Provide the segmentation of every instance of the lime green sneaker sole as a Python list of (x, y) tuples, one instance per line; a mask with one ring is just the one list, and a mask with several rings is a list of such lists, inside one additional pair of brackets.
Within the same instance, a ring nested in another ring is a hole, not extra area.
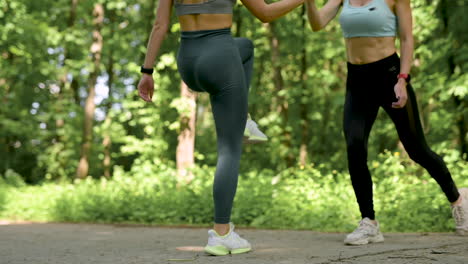
[(246, 253), (252, 250), (250, 249), (252, 248), (242, 248), (240, 249), (236, 249), (231, 251), (231, 254), (239, 254)]
[(246, 253), (252, 250), (250, 249), (252, 248), (245, 248), (235, 249), (230, 251), (225, 247), (221, 245), (217, 245), (219, 246), (206, 246), (204, 249), (206, 253), (217, 256), (224, 256), (229, 254), (229, 253), (233, 254), (237, 254)]

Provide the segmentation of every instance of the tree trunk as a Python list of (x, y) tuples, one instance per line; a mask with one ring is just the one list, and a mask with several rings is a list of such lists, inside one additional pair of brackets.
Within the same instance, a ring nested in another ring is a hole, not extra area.
[(93, 36), (93, 42), (90, 49), (92, 55), (93, 67), (88, 80), (88, 95), (86, 99), (84, 120), (83, 135), (81, 151), (81, 156), (76, 174), (77, 178), (84, 178), (88, 175), (89, 167), (88, 160), (91, 148), (93, 134), (92, 134), (95, 105), (94, 101), (95, 93), (95, 87), (100, 70), (101, 60), (101, 56), (103, 41), (101, 33), (104, 17), (104, 10), (102, 4), (98, 3), (94, 5), (93, 14), (94, 18), (93, 23), (94, 27)]
[[(463, 110), (465, 106), (463, 106), (465, 102), (458, 97), (452, 94), (453, 101), (456, 107), (460, 112), (455, 115), (456, 119), (456, 126), (458, 130), (458, 141), (460, 147), (461, 157), (468, 161), (468, 143), (466, 137), (468, 131), (468, 127)], [(448, 81), (454, 75), (456, 67), (454, 55), (452, 53), (448, 58), (449, 72), (449, 76)]]
[[(468, 123), (465, 119), (464, 112), (460, 111), (456, 116), (456, 126), (458, 130), (458, 139), (460, 147), (461, 157), (468, 161), (468, 144), (466, 136), (468, 132)], [(449, 26), (449, 19), (451, 15), (449, 8), (450, 4), (449, 0), (442, 0), (440, 4), (441, 17), (443, 22), (443, 32), (446, 37), (450, 37)], [(448, 82), (454, 74), (457, 66), (455, 60), (455, 56), (453, 52), (457, 49), (454, 46), (450, 53), (447, 57), (447, 62), (449, 70), (449, 76), (447, 79)], [(461, 99), (456, 96), (452, 96), (455, 105), (457, 110), (459, 109), (461, 110), (466, 107), (464, 100)]]
[[(276, 22), (272, 22), (264, 25), (267, 29), (269, 33), (268, 35), (271, 49), (271, 61), (273, 65), (273, 80), (275, 88), (275, 94), (279, 95), (275, 98), (276, 100), (277, 111), (279, 112), (282, 117), (282, 120), (284, 131), (282, 143), (283, 147), (287, 149), (291, 149), (291, 135), (288, 129), (288, 102), (286, 96), (280, 95), (282, 90), (284, 89), (284, 80), (282, 74), (282, 70), (280, 58), (280, 49), (279, 40), (276, 33), (275, 28)], [(292, 167), (294, 163), (294, 158), (292, 152), (288, 151), (285, 158), (286, 160), (287, 167)]]
[(196, 94), (189, 91), (188, 86), (181, 80), (181, 97), (185, 99), (189, 103), (190, 107), (190, 111), (187, 113), (183, 113), (180, 118), (180, 133), (178, 137), (178, 144), (176, 152), (177, 173), (179, 182), (188, 182), (192, 181), (194, 176), (190, 170), (194, 165), (194, 153), (195, 137), (196, 103)]
[(234, 9), (235, 27), (236, 31), (234, 36), (236, 37), (240, 37), (242, 24), (242, 19), (240, 6), (236, 6), (238, 7)]
[[(108, 97), (105, 109), (106, 116), (103, 127), (104, 134), (103, 137), (104, 157), (103, 161), (104, 177), (109, 179), (112, 175), (111, 166), (111, 151), (112, 143), (110, 135), (111, 123), (111, 119), (110, 112), (112, 107), (113, 101), (113, 87), (115, 74), (114, 73), (114, 46), (110, 43), (109, 48), (109, 58), (107, 63), (106, 70), (108, 77), (108, 83), (107, 81), (108, 89)], [(116, 31), (115, 11), (111, 10), (110, 11), (106, 10), (105, 12), (110, 15), (108, 15), (110, 27), (110, 36), (114, 36)]]
[[(60, 89), (57, 98), (56, 110), (55, 108), (56, 113), (63, 113), (56, 115), (59, 117), (55, 121), (55, 125), (58, 130), (63, 127), (65, 123), (63, 112), (64, 112), (63, 106), (61, 103), (64, 99), (64, 95), (68, 89), (69, 84), (68, 77), (69, 72), (66, 65), (67, 60), (70, 58), (69, 49), (65, 43), (63, 54), (64, 52), (63, 66), (64, 70), (62, 74), (59, 78), (60, 82), (59, 85)], [(76, 14), (77, 10), (78, 0), (71, 0), (70, 4), (70, 8), (68, 20), (67, 25), (67, 29), (71, 28), (74, 26), (76, 19)], [(74, 93), (75, 101), (79, 105), (78, 84), (74, 77), (71, 85), (71, 91)], [(54, 139), (58, 142), (62, 141), (60, 135), (57, 135)], [(78, 100), (75, 99), (78, 95)]]
[[(68, 28), (70, 28), (74, 26), (76, 19), (77, 15), (77, 7), (79, 0), (71, 0), (71, 4), (70, 9), (68, 24), (67, 23)], [(72, 77), (72, 81), (70, 87), (73, 94), (73, 97), (76, 104), (80, 103), (79, 97), (79, 93), (78, 88), (79, 88), (77, 78)], [(69, 58), (68, 51), (66, 48), (64, 52), (65, 54), (64, 58), (65, 56), (64, 62)], [(66, 77), (67, 73), (65, 73)]]
[[(147, 9), (145, 8), (144, 7), (143, 11), (148, 11), (144, 13), (142, 17), (149, 19), (146, 21), (151, 21), (155, 19), (156, 13), (155, 15), (156, 5), (156, 1), (150, 1), (150, 5)], [(145, 32), (151, 32), (153, 25), (152, 23), (147, 23)], [(145, 44), (149, 42), (150, 34), (147, 34), (147, 36), (144, 43), (146, 43)], [(141, 55), (141, 61), (144, 61), (145, 57), (145, 55), (143, 52)], [(170, 33), (170, 30), (167, 32)]]
[(76, 15), (77, 5), (79, 0), (71, 0), (71, 5), (69, 17), (68, 23), (68, 27), (72, 27), (73, 26), (76, 19)]
[[(467, 140), (468, 128), (468, 123), (465, 118), (463, 111), (460, 111), (457, 118), (457, 127), (459, 132), (458, 135), (458, 139), (460, 147), (461, 155), (462, 159), (464, 157), (465, 161), (468, 161), (468, 144)], [(457, 108), (461, 110), (466, 108), (465, 102), (459, 98), (455, 96), (454, 97), (454, 101)]]
[[(309, 136), (309, 125), (308, 114), (309, 110), (308, 108), (308, 104), (301, 102), (300, 108), (301, 124), (301, 138), (299, 158), (299, 164), (304, 167), (308, 161), (308, 143), (310, 139)], [(306, 79), (307, 81), (307, 64), (306, 44), (307, 46), (306, 40), (306, 36), (305, 29), (307, 28), (305, 23), (305, 19), (302, 19), (303, 37), (303, 43), (301, 53), (301, 72), (302, 96), (308, 96), (304, 93), (307, 91)], [(303, 4), (302, 11), (302, 16), (304, 16), (306, 11)], [(300, 97), (298, 101), (301, 101)]]

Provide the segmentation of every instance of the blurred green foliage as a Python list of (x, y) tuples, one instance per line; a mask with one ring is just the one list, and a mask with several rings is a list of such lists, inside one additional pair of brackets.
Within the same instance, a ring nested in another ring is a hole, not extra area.
[[(168, 225), (189, 224), (204, 226), (212, 222), (213, 208), (211, 192), (212, 167), (194, 168), (195, 180), (186, 185), (178, 185), (173, 167), (160, 166), (158, 174), (144, 175), (137, 173), (128, 176), (121, 168), (117, 169), (112, 180), (90, 178), (69, 183), (17, 187), (18, 183), (14, 181), (0, 183), (3, 199), (0, 218), (23, 220), (83, 222), (164, 224)], [(333, 170), (328, 170), (324, 164), (311, 164), (304, 167), (297, 166), (278, 173), (268, 169), (242, 174), (237, 192), (232, 218), (237, 225), (268, 228), (308, 229), (326, 231), (351, 231), (359, 220), (359, 214), (353, 191), (346, 174)], [(413, 232), (436, 231), (452, 231), (454, 226), (449, 204), (435, 181), (410, 160), (396, 152), (384, 152), (370, 166), (373, 173), (381, 176), (374, 178), (375, 206), (383, 230), (388, 231)], [(462, 186), (468, 186), (468, 179), (460, 176), (468, 173), (467, 167), (448, 160), (448, 164), (454, 175), (455, 180)]]
[[(92, 8), (95, 1), (80, 1), (75, 9), (68, 0), (0, 0), (0, 175), (0, 217), (43, 220), (206, 224), (212, 220), (211, 187), (216, 157), (215, 133), (208, 96), (201, 93), (197, 100), (196, 157), (195, 181), (187, 185), (177, 183), (174, 170), (180, 112), (184, 109), (179, 90), (180, 80), (175, 61), (179, 39), (179, 26), (175, 16), (169, 33), (161, 49), (154, 76), (156, 89), (152, 105), (139, 100), (135, 91), (149, 33), (154, 19), (157, 2), (142, 0), (101, 0), (105, 8), (103, 35), (102, 73), (98, 79), (94, 136), (90, 159), (90, 180), (74, 182), (79, 155), (88, 76), (92, 66), (89, 48), (92, 41)], [(269, 25), (259, 23), (240, 2), (235, 8), (233, 35), (251, 38), (255, 46), (255, 66), (250, 95), (249, 111), (270, 139), (267, 144), (244, 147), (234, 220), (241, 225), (337, 230), (350, 229), (359, 217), (348, 176), (342, 122), (346, 75), (346, 62), (344, 42), (336, 18), (324, 31), (315, 33), (310, 30), (302, 7)], [(412, 75), (428, 144), (447, 161), (459, 186), (467, 185), (468, 119), (468, 31), (467, 2), (463, 0), (413, 0), (415, 56)], [(376, 185), (376, 205), (384, 230), (450, 230), (450, 213), (439, 189), (422, 168), (409, 161), (399, 143), (394, 126), (382, 110), (378, 117), (369, 140), (369, 162)], [(104, 170), (103, 137), (110, 133), (113, 179), (101, 180)], [(317, 0), (317, 5), (323, 5), (324, 0)]]
[[(78, 162), (83, 120), (83, 107), (91, 64), (89, 48), (91, 42), (93, 1), (80, 2), (74, 10), (69, 0), (52, 1), (0, 0), (0, 101), (0, 173), (10, 169), (20, 174), (28, 184), (52, 180), (73, 180)], [(324, 31), (315, 33), (310, 30), (302, 7), (267, 26), (254, 18), (243, 5), (237, 4), (232, 34), (251, 38), (255, 45), (255, 71), (250, 92), (250, 113), (270, 138), (268, 144), (245, 147), (241, 170), (246, 173), (251, 169), (269, 168), (275, 171), (281, 171), (297, 164), (326, 163), (330, 169), (346, 172), (345, 148), (342, 133), (342, 121), (346, 71), (345, 47), (339, 26), (335, 19)], [(179, 26), (174, 15), (172, 27), (161, 49), (155, 72), (156, 91), (153, 105), (137, 99), (135, 86), (139, 79), (139, 65), (142, 61), (149, 33), (154, 19), (157, 2), (142, 0), (104, 0), (106, 20), (102, 31), (104, 44), (101, 75), (98, 80), (97, 106), (89, 175), (98, 179), (104, 172), (103, 138), (107, 132), (112, 137), (111, 166), (121, 166), (128, 172), (140, 164), (158, 162), (174, 164), (180, 111), (184, 106), (179, 93), (180, 80), (175, 62), (179, 35)], [(448, 149), (458, 150), (460, 163), (467, 159), (468, 132), (468, 53), (466, 19), (467, 6), (465, 1), (430, 0), (414, 0), (412, 4), (413, 8), (416, 49), (413, 70), (413, 84), (418, 95), (420, 109), (429, 144), (438, 152)], [(197, 99), (196, 162), (200, 165), (214, 166), (216, 162), (215, 133), (207, 94), (201, 94)], [(369, 145), (370, 161), (385, 150), (399, 151), (397, 134), (391, 121), (382, 111), (373, 129)], [(301, 148), (307, 152), (301, 161)], [(104, 123), (105, 116), (110, 116), (110, 122)], [(272, 46), (272, 40), (276, 40), (277, 47)], [(281, 86), (275, 83), (280, 76)], [(318, 1), (319, 6), (326, 1)]]

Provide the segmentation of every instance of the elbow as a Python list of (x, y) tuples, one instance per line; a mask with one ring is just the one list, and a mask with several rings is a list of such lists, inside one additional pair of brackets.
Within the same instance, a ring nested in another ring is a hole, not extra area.
[(314, 31), (312, 32), (317, 32), (324, 28), (324, 27), (321, 21), (320, 22), (320, 18), (314, 17), (310, 15), (308, 16), (310, 28)]
[(274, 18), (267, 16), (262, 16), (258, 18), (260, 19), (259, 20), (263, 23), (269, 23), (273, 21), (274, 19)]
[(271, 9), (269, 4), (265, 4), (258, 12), (256, 16), (262, 23), (269, 23), (275, 20), (277, 17), (274, 16), (273, 13), (272, 9)]
[(402, 34), (400, 34), (399, 39), (400, 37), (400, 42), (407, 44), (412, 44), (414, 42), (413, 35), (410, 33), (405, 32)]
[(265, 9), (261, 11), (257, 17), (262, 23), (268, 23), (273, 21), (274, 19), (274, 17), (270, 16), (268, 13), (267, 9)]
[(166, 35), (169, 30), (169, 24), (156, 20), (153, 26), (153, 30), (154, 32), (158, 32), (159, 34)]
[(412, 37), (413, 36), (408, 36), (410, 37), (400, 37), (400, 39), (401, 47), (407, 49), (413, 49), (414, 45), (414, 41)]

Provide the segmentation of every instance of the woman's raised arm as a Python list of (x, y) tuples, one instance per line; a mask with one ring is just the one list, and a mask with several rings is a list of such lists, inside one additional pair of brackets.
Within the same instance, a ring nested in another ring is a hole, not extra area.
[(261, 21), (265, 23), (270, 22), (286, 14), (294, 9), (300, 5), (304, 3), (304, 0), (283, 0), (279, 1), (269, 4), (262, 0), (241, 0), (242, 2), (252, 14), (256, 17)]
[(325, 27), (337, 14), (342, 3), (342, 0), (329, 0), (319, 11), (316, 7), (315, 0), (306, 0), (307, 13), (309, 21), (313, 31), (318, 31)]

